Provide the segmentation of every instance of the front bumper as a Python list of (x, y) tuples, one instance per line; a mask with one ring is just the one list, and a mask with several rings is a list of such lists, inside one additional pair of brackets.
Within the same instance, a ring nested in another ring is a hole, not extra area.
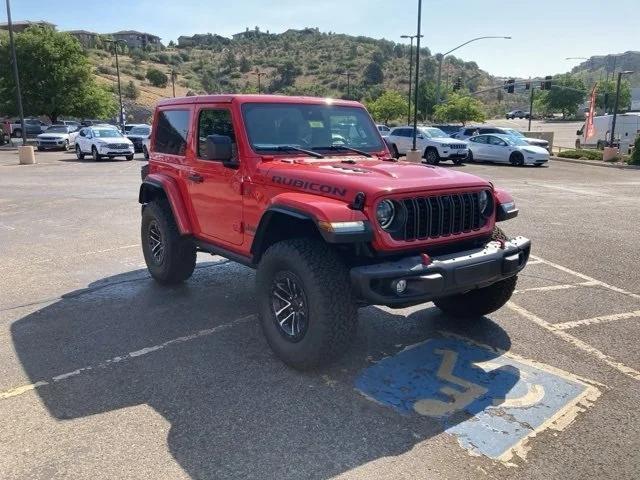
[(439, 149), (439, 156), (442, 158), (467, 158), (468, 154), (468, 149), (452, 149), (446, 148), (448, 149)]
[(135, 153), (133, 146), (126, 149), (122, 149), (100, 148), (99, 151), (100, 155), (111, 157), (132, 155)]
[(57, 149), (64, 148), (65, 146), (65, 140), (38, 140), (36, 145), (40, 148), (47, 149)]
[[(424, 303), (438, 298), (461, 293), (471, 290), (488, 286), (499, 281), (515, 275), (524, 268), (528, 260), (530, 251), (530, 240), (523, 237), (517, 237), (503, 244), (493, 241), (488, 243), (483, 247), (430, 258), (432, 262), (424, 266), (421, 256), (413, 256), (396, 261), (356, 267), (352, 268), (350, 272), (352, 287), (357, 297), (367, 304), (402, 307)], [(398, 294), (394, 286), (398, 280), (406, 280), (406, 290)]]

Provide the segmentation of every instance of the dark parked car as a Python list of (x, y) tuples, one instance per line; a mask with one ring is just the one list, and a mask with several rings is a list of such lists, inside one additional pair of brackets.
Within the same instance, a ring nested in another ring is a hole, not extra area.
[(127, 138), (132, 141), (136, 152), (143, 152), (143, 143), (145, 139), (149, 138), (151, 131), (151, 126), (142, 124), (143, 125), (134, 125), (126, 134)]
[(436, 125), (431, 125), (435, 128), (437, 128), (441, 130), (446, 133), (450, 137), (459, 132), (462, 127), (462, 125), (440, 124)]

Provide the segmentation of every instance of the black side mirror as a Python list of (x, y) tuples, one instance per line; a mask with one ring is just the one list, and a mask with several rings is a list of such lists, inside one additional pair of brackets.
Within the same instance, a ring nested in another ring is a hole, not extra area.
[(220, 135), (209, 135), (207, 138), (207, 159), (210, 160), (221, 161), (224, 166), (230, 168), (238, 168), (239, 164), (233, 155), (232, 139), (228, 136)]

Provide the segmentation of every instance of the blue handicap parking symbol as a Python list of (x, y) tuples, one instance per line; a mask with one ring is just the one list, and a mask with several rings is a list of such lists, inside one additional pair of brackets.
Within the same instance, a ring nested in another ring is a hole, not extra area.
[(476, 454), (482, 454), (494, 459), (508, 460), (527, 438), (550, 426), (566, 425), (580, 411), (599, 395), (599, 390), (589, 382), (565, 372), (458, 338), (436, 338), (408, 348), (365, 369), (356, 380), (356, 388), (368, 398), (393, 408), (403, 414), (419, 414), (438, 419), (448, 433), (455, 435), (462, 446)]

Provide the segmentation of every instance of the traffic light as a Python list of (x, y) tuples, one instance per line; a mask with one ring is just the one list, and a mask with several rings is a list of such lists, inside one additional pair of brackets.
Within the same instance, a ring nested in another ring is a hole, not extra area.
[(543, 90), (551, 90), (552, 86), (552, 81), (551, 83), (552, 77), (553, 76), (545, 76), (545, 79), (542, 83), (541, 81), (541, 85), (540, 89)]
[(514, 79), (510, 79), (506, 81), (506, 87), (507, 93), (514, 93), (515, 89), (515, 81)]
[(461, 89), (462, 87), (462, 79), (461, 77), (457, 77), (453, 85), (453, 91), (457, 91)]

